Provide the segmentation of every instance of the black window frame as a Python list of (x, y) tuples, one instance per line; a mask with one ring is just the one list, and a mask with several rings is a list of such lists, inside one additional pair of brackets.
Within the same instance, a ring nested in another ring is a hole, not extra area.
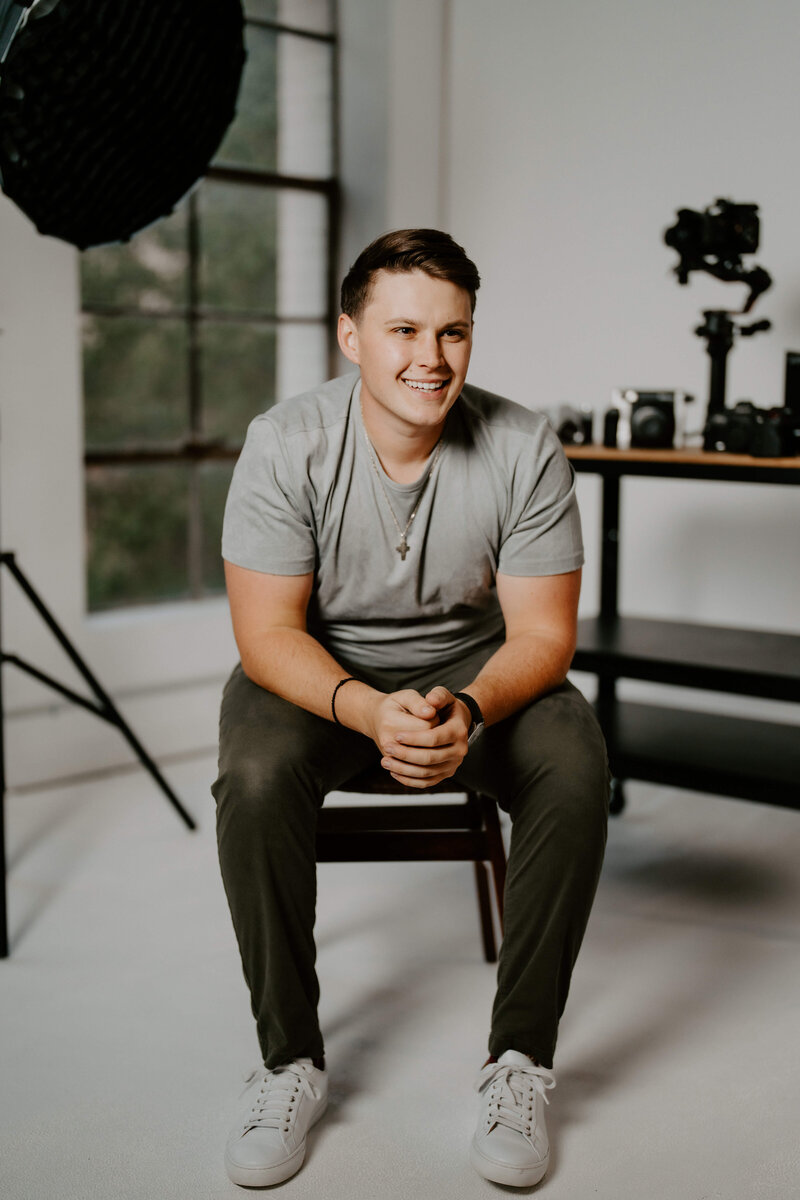
[(84, 434), (84, 480), (87, 485), (92, 468), (184, 464), (190, 468), (189, 512), (187, 533), (188, 591), (179, 595), (138, 600), (132, 599), (88, 610), (94, 613), (205, 599), (222, 593), (222, 588), (210, 590), (203, 580), (203, 513), (199, 471), (203, 463), (236, 461), (242, 446), (202, 433), (203, 395), (200, 337), (203, 322), (250, 324), (278, 328), (285, 324), (325, 326), (329, 376), (336, 373), (335, 317), (338, 311), (338, 268), (341, 202), (338, 133), (339, 117), (338, 0), (330, 0), (331, 32), (322, 32), (254, 16), (245, 17), (247, 26), (329, 44), (332, 50), (332, 85), (330, 118), (331, 172), (328, 178), (290, 175), (248, 166), (214, 161), (201, 180), (276, 191), (305, 191), (321, 196), (325, 200), (327, 221), (327, 252), (325, 268), (325, 311), (323, 316), (283, 316), (276, 313), (232, 312), (200, 304), (200, 266), (202, 251), (202, 230), (197, 189), (187, 198), (188, 297), (185, 305), (162, 311), (143, 310), (136, 306), (81, 303), (81, 316), (135, 318), (140, 321), (182, 320), (188, 333), (188, 435), (175, 441), (129, 443), (123, 447), (87, 446)]

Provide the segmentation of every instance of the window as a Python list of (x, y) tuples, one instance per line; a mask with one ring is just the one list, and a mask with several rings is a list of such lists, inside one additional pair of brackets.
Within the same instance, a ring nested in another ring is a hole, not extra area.
[(215, 594), (224, 587), (219, 549), (223, 505), (233, 467), (250, 419), (276, 401), (324, 379), (330, 372), (337, 203), (335, 176), (335, 13), (333, 0), (245, 0), (247, 58), (236, 116), (204, 180), (173, 214), (136, 235), (128, 244), (93, 248), (82, 255), (82, 284), (88, 592), (90, 610)]

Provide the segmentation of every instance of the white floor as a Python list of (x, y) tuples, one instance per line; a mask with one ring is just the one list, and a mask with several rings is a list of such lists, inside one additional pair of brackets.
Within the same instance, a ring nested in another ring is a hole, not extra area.
[[(243, 1073), (258, 1060), (251, 1019), (217, 867), (208, 760), (170, 770), (170, 778), (202, 828), (190, 835), (143, 773), (8, 799), (7, 828), (12, 956), (0, 966), (0, 1195), (6, 1200), (211, 1200), (243, 1194), (225, 1176), (221, 1155)], [(800, 933), (800, 813), (630, 784), (628, 812), (613, 823), (604, 875), (562, 1027), (549, 1120), (555, 1160), (538, 1192), (554, 1200), (794, 1200), (800, 1193)], [(475, 1102), (471, 1081), (483, 1061), (494, 970), (482, 961), (471, 868), (463, 864), (324, 865), (320, 868), (319, 965), (333, 1104), (313, 1135), (304, 1170), (282, 1188), (288, 1198), (466, 1200), (507, 1192), (473, 1174), (467, 1159)]]

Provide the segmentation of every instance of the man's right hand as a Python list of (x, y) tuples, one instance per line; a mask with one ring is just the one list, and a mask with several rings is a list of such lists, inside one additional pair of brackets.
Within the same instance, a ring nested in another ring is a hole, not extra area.
[(420, 789), (433, 786), (453, 776), (467, 752), (467, 732), (471, 718), (469, 711), (444, 688), (434, 688), (429, 695), (433, 703), (412, 689), (385, 696), (373, 705), (361, 727), (375, 742), (382, 754), (382, 765), (393, 779), (407, 787)]
[(386, 695), (371, 707), (365, 718), (365, 732), (374, 742), (384, 756), (396, 756), (398, 748), (397, 737), (398, 733), (413, 733), (429, 730), (438, 724), (438, 711), (418, 691), (407, 689)]

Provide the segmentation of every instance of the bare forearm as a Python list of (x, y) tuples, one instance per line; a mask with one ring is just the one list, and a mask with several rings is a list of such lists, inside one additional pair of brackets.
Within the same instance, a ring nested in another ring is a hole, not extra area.
[[(332, 702), (335, 690), (335, 717), (340, 723), (371, 738), (382, 752), (395, 745), (397, 735), (429, 730), (437, 720), (437, 710), (416, 691), (407, 689), (389, 695), (358, 680), (350, 680), (349, 672), (306, 630), (306, 613), (314, 582), (312, 572), (301, 576), (281, 576), (253, 571), (226, 561), (225, 572), (233, 627), (245, 674), (257, 685), (322, 718), (333, 720)], [(346, 678), (348, 682), (336, 692), (337, 685)]]
[[(257, 647), (242, 650), (242, 665), (247, 676), (260, 686), (321, 717), (332, 719), (331, 700), (337, 684), (349, 674), (312, 635), (303, 630), (287, 627), (277, 627), (259, 636)], [(360, 681), (354, 681), (341, 688), (336, 697), (336, 716), (341, 723), (360, 732), (367, 732), (366, 713), (384, 694)]]
[(462, 688), (477, 701), (487, 725), (493, 724), (512, 714), (539, 696), (553, 689), (564, 681), (574, 652), (574, 645), (535, 633), (523, 633), (507, 640), (486, 663), (474, 680)]

